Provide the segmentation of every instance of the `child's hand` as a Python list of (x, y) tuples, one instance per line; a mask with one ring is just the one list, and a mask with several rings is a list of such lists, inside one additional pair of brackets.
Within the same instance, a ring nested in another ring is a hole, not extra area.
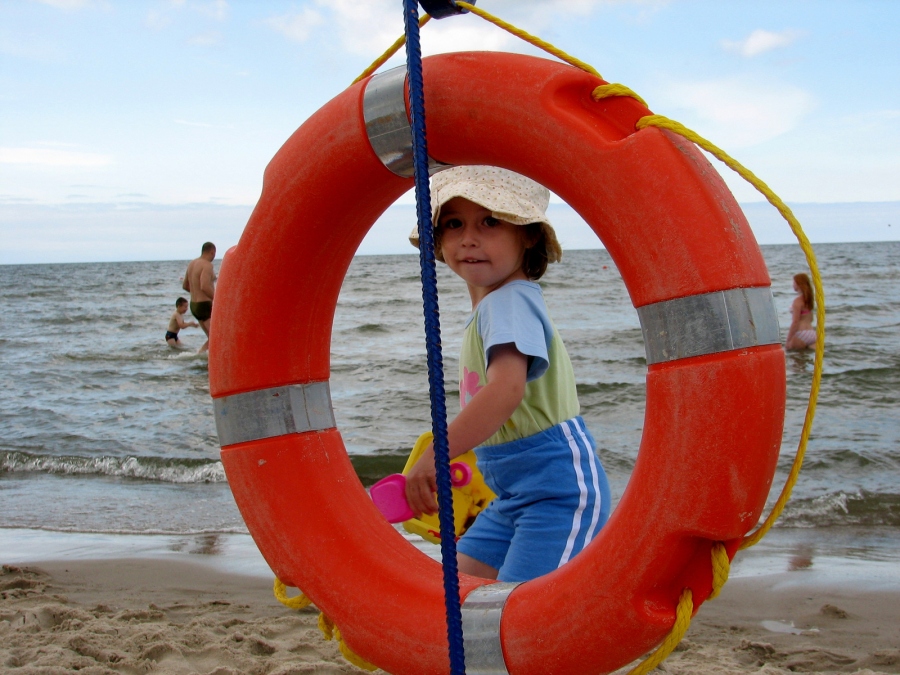
[(436, 487), (436, 472), (434, 464), (434, 457), (433, 444), (429, 446), (406, 476), (406, 496), (410, 509), (418, 516), (425, 514), (432, 515), (438, 512), (438, 505), (435, 498)]

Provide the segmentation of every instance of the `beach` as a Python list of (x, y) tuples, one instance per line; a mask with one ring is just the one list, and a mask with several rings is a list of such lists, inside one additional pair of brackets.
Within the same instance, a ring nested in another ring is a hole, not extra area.
[[(0, 309), (9, 319), (0, 328), (0, 565), (0, 673), (243, 673), (356, 672), (318, 631), (316, 610), (289, 611), (273, 598), (271, 576), (235, 505), (221, 461), (209, 393), (207, 360), (193, 352), (169, 350), (162, 337), (187, 261), (135, 263), (0, 266)], [(900, 336), (900, 242), (877, 244), (830, 244), (816, 247), (828, 297), (828, 338), (819, 406), (803, 471), (782, 517), (760, 545), (738, 554), (722, 596), (701, 606), (682, 644), (660, 668), (670, 673), (899, 673), (900, 663)], [(332, 331), (331, 390), (337, 424), (363, 486), (402, 467), (413, 441), (429, 423), (420, 290), (415, 256), (368, 256), (355, 258), (342, 288)], [(646, 364), (640, 326), (615, 265), (605, 251), (572, 251), (541, 280), (552, 314), (573, 360), (582, 415), (595, 436), (616, 504), (626, 489), (640, 446), (644, 416)], [(787, 353), (787, 412), (782, 447), (767, 511), (784, 483), (796, 450), (810, 386), (813, 361), (810, 353)], [(439, 271), (448, 401), (454, 401), (460, 328), (468, 313), (465, 294), (442, 266)], [(763, 246), (784, 335), (791, 300), (790, 276), (805, 267), (797, 246)], [(437, 549), (408, 534), (408, 543), (434, 558)], [(198, 329), (187, 329), (182, 340), (195, 348), (203, 341)]]
[[(158, 551), (144, 541), (126, 557), (93, 560), (68, 551), (68, 559), (38, 560), (3, 567), (0, 577), (0, 671), (25, 675), (139, 673), (220, 675), (361, 672), (342, 658), (334, 642), (325, 642), (317, 626), (317, 611), (312, 607), (297, 611), (283, 607), (272, 595), (272, 581), (261, 558), (253, 558), (252, 542), (232, 540), (246, 535), (230, 535), (232, 541), (220, 543), (220, 551), (203, 550), (203, 539), (173, 552), (172, 540), (157, 536)], [(849, 565), (839, 556), (816, 557), (811, 548), (768, 546), (762, 553), (741, 555), (721, 596), (701, 606), (684, 640), (659, 671), (678, 674), (801, 673), (900, 673), (900, 576), (896, 559), (877, 565)], [(76, 543), (76, 535), (55, 535), (60, 551)], [(97, 551), (121, 556), (125, 549), (99, 543)]]

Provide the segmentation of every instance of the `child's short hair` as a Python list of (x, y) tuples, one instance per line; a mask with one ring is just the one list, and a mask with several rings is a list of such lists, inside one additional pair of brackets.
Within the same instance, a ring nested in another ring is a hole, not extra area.
[(525, 225), (527, 238), (537, 240), (534, 245), (526, 249), (523, 262), (523, 271), (530, 280), (537, 281), (546, 273), (549, 262), (558, 262), (562, 256), (562, 250), (555, 237), (549, 240), (546, 233), (546, 225), (541, 222)]
[(187, 298), (182, 297), (178, 297), (175, 303), (176, 308), (182, 305), (183, 304), (187, 304), (188, 302)]

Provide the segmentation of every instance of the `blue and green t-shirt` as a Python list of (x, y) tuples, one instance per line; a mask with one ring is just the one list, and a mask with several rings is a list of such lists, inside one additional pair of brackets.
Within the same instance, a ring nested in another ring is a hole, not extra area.
[(512, 343), (528, 360), (525, 393), (523, 400), (506, 423), (482, 445), (489, 446), (524, 438), (541, 432), (579, 414), (580, 408), (577, 396), (573, 369), (564, 345), (549, 316), (539, 284), (529, 281), (517, 280), (500, 287), (481, 300), (467, 322), (460, 355), (460, 404), (462, 409), (486, 383), (486, 371), (492, 347)]

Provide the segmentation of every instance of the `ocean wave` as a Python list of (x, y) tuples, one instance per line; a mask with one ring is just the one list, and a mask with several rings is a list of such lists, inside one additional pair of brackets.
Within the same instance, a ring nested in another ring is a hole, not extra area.
[(102, 528), (80, 527), (50, 526), (33, 526), (3, 525), (3, 530), (24, 530), (72, 534), (103, 535), (141, 535), (191, 537), (218, 535), (248, 534), (249, 531), (244, 524), (238, 526), (210, 528), (190, 529), (145, 528)]
[(624, 406), (630, 404), (643, 404), (646, 399), (646, 389), (643, 383), (637, 384), (618, 382), (611, 383), (579, 384), (576, 387), (583, 411), (590, 411), (599, 408), (604, 408)]
[(382, 324), (374, 323), (366, 323), (355, 327), (351, 330), (361, 333), (391, 333), (390, 328)]
[(161, 360), (166, 360), (176, 355), (160, 340), (160, 344), (149, 344), (140, 349), (129, 352), (69, 352), (56, 355), (59, 360), (82, 363), (144, 363)]
[(842, 526), (883, 526), (896, 527), (900, 526), (900, 494), (875, 493), (864, 491), (852, 493), (840, 491), (814, 497), (802, 499), (794, 499), (789, 502), (784, 512), (777, 523), (778, 527), (811, 528)]
[(35, 454), (17, 451), (0, 452), (0, 471), (13, 473), (34, 472), (67, 475), (91, 475), (123, 477), (171, 483), (210, 483), (227, 482), (222, 461), (184, 458), (170, 458), (139, 456), (115, 457), (105, 456), (93, 457)]

